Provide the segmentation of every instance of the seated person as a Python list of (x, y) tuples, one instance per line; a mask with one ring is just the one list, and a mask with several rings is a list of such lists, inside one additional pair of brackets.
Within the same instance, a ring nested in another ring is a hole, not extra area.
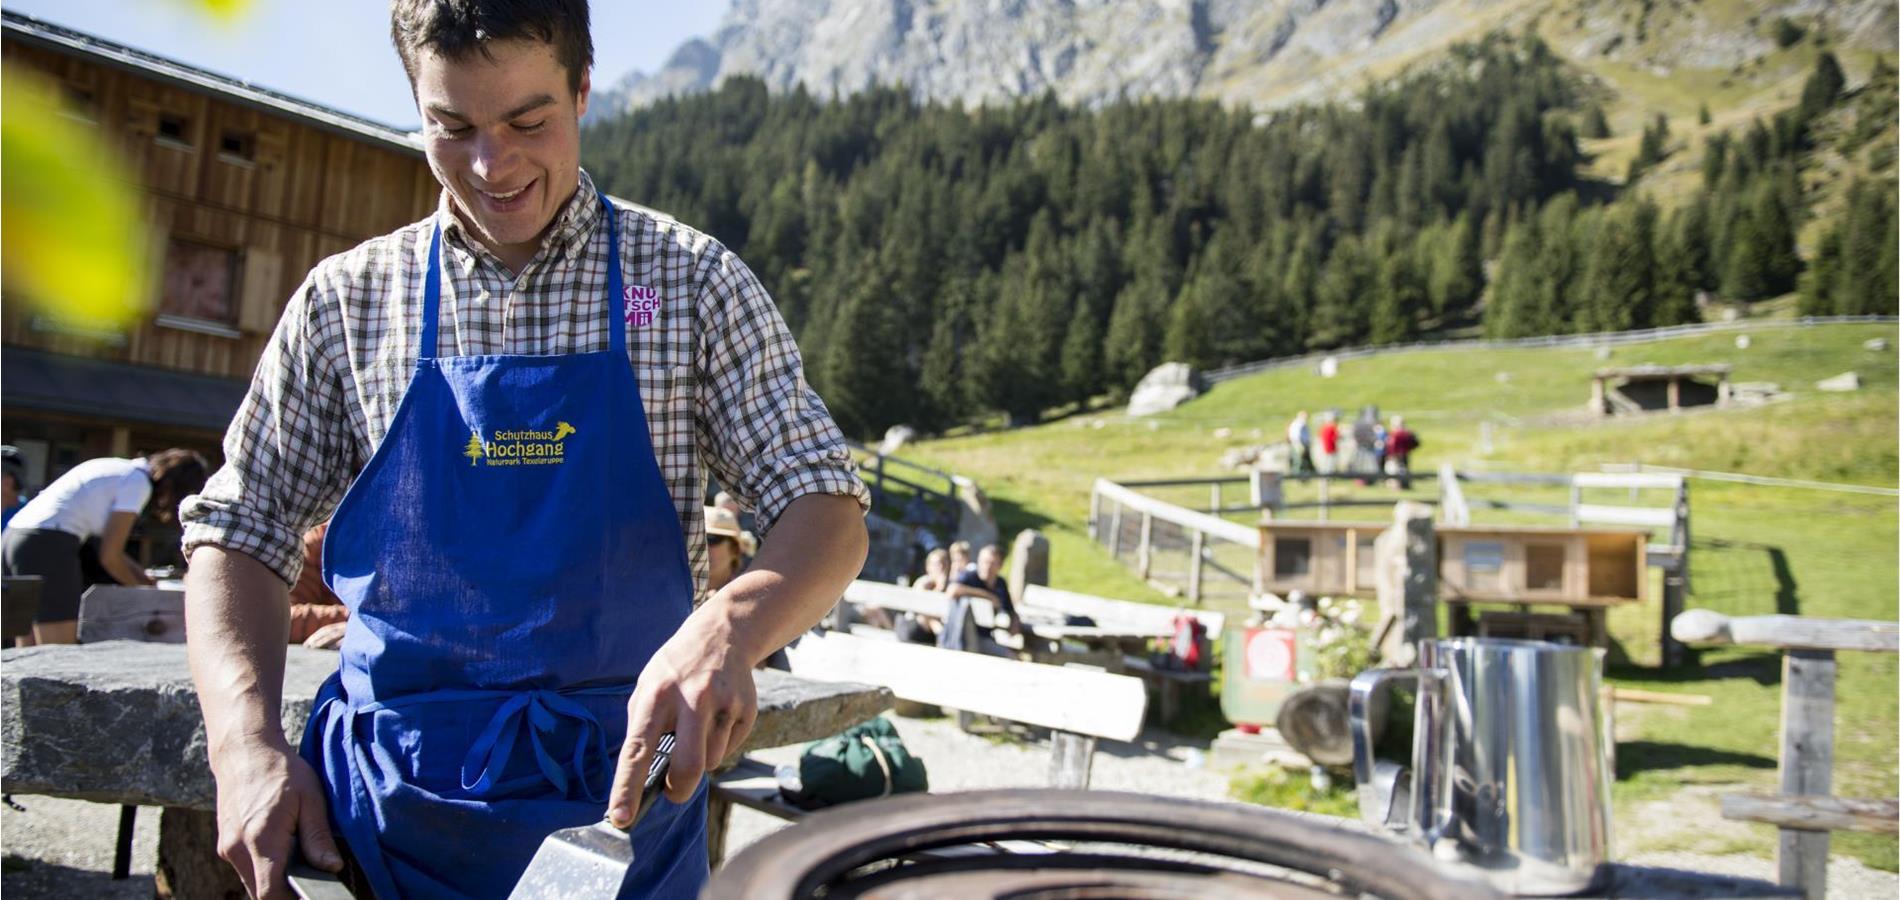
[(1023, 624), (1014, 607), (1006, 580), (999, 574), (1003, 556), (999, 546), (993, 543), (985, 546), (979, 553), (974, 567), (954, 575), (946, 591), (953, 599), (938, 645), (950, 649), (999, 652), (1001, 648), (994, 646), (970, 646), (969, 638), (974, 629), (970, 624), (970, 604), (972, 599), (988, 600), (1000, 614), (998, 624), (1016, 635), (1027, 638), (1032, 636)]

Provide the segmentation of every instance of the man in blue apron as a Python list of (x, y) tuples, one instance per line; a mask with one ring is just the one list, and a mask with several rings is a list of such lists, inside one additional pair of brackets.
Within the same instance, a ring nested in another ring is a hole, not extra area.
[[(706, 878), (704, 770), (744, 740), (756, 712), (751, 667), (821, 618), (863, 561), (866, 494), (769, 298), (739, 260), (706, 236), (600, 194), (578, 164), (578, 121), (586, 106), (591, 56), (585, 0), (396, 0), (391, 31), (416, 93), (428, 161), (444, 192), (436, 215), (320, 263), (291, 300), (225, 441), (227, 464), (185, 508), (191, 660), (217, 782), (220, 849), (255, 897), (288, 897), (284, 871), (294, 851), (334, 871), (347, 851), (361, 886), (379, 897), (504, 897), (548, 832), (609, 817), (625, 824), (659, 735), (678, 735), (665, 797), (632, 831), (636, 859), (622, 896), (693, 897)], [(279, 729), (287, 586), (297, 576), (302, 529), (335, 512), (322, 555), (325, 580), (351, 610), (338, 672), (321, 690), (300, 750)], [(770, 536), (750, 568), (694, 605), (705, 575), (704, 465), (751, 507)]]

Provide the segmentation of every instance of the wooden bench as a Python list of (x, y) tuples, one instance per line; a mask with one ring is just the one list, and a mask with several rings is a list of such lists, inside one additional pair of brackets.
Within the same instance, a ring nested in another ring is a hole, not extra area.
[(1158, 722), (1165, 725), (1174, 721), (1180, 712), (1182, 692), (1189, 686), (1205, 686), (1211, 683), (1212, 677), (1209, 671), (1172, 669), (1155, 666), (1147, 657), (1127, 655), (1121, 660), (1124, 671), (1141, 678), (1150, 692), (1156, 696)]
[(1800, 889), (1811, 900), (1825, 897), (1830, 831), (1843, 830), (1896, 834), (1900, 801), (1889, 799), (1846, 799), (1830, 796), (1835, 712), (1836, 650), (1900, 653), (1900, 624), (1878, 621), (1826, 619), (1784, 615), (1732, 618), (1707, 610), (1691, 610), (1673, 618), (1670, 629), (1675, 639), (1688, 644), (1767, 647), (1783, 650), (1780, 794), (1731, 794), (1722, 799), (1723, 817), (1776, 825), (1780, 830), (1777, 854), (1780, 884)]
[[(795, 676), (821, 681), (845, 681), (887, 687), (897, 699), (940, 706), (1052, 730), (1048, 783), (1053, 787), (1083, 789), (1088, 786), (1097, 739), (1131, 740), (1138, 735), (1147, 701), (1141, 680), (1084, 668), (1046, 665), (835, 632), (807, 634), (787, 650)], [(787, 802), (779, 792), (773, 766), (744, 757), (733, 766), (712, 776), (709, 845), (714, 862), (723, 859), (731, 809), (736, 805), (794, 822), (807, 812)], [(1021, 846), (1000, 847), (1011, 852), (1038, 852), (1042, 845), (1021, 841)]]

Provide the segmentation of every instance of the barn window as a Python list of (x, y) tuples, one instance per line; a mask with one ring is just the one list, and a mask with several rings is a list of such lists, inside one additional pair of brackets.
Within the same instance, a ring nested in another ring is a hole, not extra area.
[(232, 249), (175, 238), (168, 243), (163, 280), (163, 292), (160, 315), (192, 321), (228, 325), (236, 321), (234, 285), (238, 254)]
[(1560, 544), (1547, 544), (1533, 543), (1526, 546), (1527, 589), (1542, 591), (1561, 591), (1564, 586), (1563, 574), (1566, 557), (1565, 547)]
[(160, 113), (158, 117), (156, 137), (163, 143), (169, 143), (187, 149), (191, 148), (189, 121), (185, 116), (172, 113)]
[(255, 136), (248, 132), (229, 130), (222, 132), (219, 145), (219, 156), (229, 161), (252, 162), (255, 157)]
[(1274, 550), (1274, 565), (1276, 578), (1304, 577), (1311, 573), (1312, 541), (1307, 538), (1280, 537), (1275, 539)]

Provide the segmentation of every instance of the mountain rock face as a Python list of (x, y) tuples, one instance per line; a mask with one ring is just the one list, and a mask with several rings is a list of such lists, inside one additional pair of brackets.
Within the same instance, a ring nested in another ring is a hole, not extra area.
[(671, 95), (709, 89), (734, 74), (760, 77), (775, 92), (802, 84), (817, 95), (848, 94), (873, 84), (907, 84), (919, 97), (976, 104), (1051, 91), (1065, 102), (1092, 104), (1126, 96), (1197, 97), (1265, 108), (1347, 95), (1451, 44), (1498, 28), (1556, 30), (1569, 37), (1565, 51), (1620, 58), (1653, 70), (1677, 64), (1710, 68), (1742, 65), (1773, 45), (1768, 24), (1782, 18), (1819, 25), (1849, 45), (1892, 53), (1895, 42), (1895, 7), (1891, 0), (1753, 0), (1717, 19), (1714, 11), (1685, 0), (1189, 0), (735, 0), (717, 34), (683, 44), (656, 74), (634, 73), (596, 95), (596, 107), (609, 114)]

